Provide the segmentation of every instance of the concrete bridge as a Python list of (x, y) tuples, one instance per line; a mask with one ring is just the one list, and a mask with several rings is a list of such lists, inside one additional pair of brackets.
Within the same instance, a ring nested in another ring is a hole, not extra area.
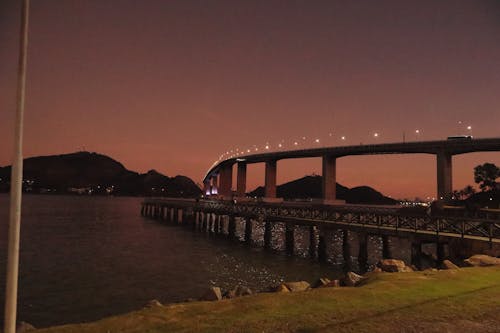
[(350, 146), (328, 147), (261, 153), (257, 154), (241, 155), (220, 161), (213, 166), (206, 174), (203, 181), (205, 195), (211, 195), (215, 194), (227, 198), (232, 195), (233, 164), (237, 164), (237, 174), (236, 195), (244, 198), (246, 191), (246, 177), (247, 165), (253, 163), (265, 163), (265, 197), (271, 201), (276, 195), (277, 161), (287, 159), (322, 157), (323, 195), (324, 203), (336, 203), (336, 160), (341, 157), (359, 155), (392, 154), (431, 154), (436, 156), (437, 166), (437, 194), (439, 199), (444, 200), (451, 198), (452, 190), (452, 156), (465, 153), (478, 152), (500, 151), (500, 138), (473, 139), (469, 137), (435, 141), (394, 143)]
[[(293, 255), (295, 251), (295, 235), (298, 230), (306, 230), (310, 256), (321, 261), (328, 257), (328, 248), (336, 244), (342, 246), (345, 260), (351, 257), (353, 252), (362, 261), (368, 257), (367, 239), (374, 236), (381, 241), (384, 258), (401, 258), (402, 252), (411, 253), (411, 258), (405, 258), (418, 266), (423, 245), (433, 244), (438, 262), (446, 257), (465, 257), (478, 253), (489, 253), (493, 255), (500, 255), (500, 210), (480, 210), (469, 216), (465, 211), (453, 210), (436, 215), (419, 214), (396, 206), (324, 205), (316, 205), (296, 203), (235, 202), (226, 200), (157, 199), (152, 198), (142, 202), (141, 214), (146, 217), (181, 225), (212, 235), (222, 235), (230, 239), (236, 239), (236, 229), (244, 230), (243, 240), (247, 243), (261, 243), (266, 248), (271, 248), (271, 241), (279, 231), (278, 225), (284, 225), (284, 247), (287, 254)], [(391, 244), (399, 244), (401, 239), (405, 240), (409, 249), (405, 251), (397, 250)], [(257, 224), (261, 225), (264, 235), (256, 236), (255, 229)], [(348, 240), (354, 237), (358, 242), (357, 246), (349, 245)], [(238, 224), (244, 225), (237, 229)], [(264, 238), (259, 241), (256, 237)]]

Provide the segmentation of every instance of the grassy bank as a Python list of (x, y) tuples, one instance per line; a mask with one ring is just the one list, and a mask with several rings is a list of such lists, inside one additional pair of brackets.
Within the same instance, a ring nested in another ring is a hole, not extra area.
[(61, 326), (35, 331), (39, 333), (99, 332), (107, 333), (116, 332), (279, 332), (485, 332), (500, 332), (500, 267), (469, 268), (452, 271), (401, 273), (380, 273), (372, 275), (362, 287), (353, 287), (314, 289), (306, 292), (277, 294), (267, 293), (216, 302), (196, 302), (159, 306), (101, 320), (93, 323)]

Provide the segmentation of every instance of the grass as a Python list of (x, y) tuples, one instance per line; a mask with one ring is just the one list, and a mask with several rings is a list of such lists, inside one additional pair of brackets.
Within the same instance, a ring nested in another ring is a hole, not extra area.
[(420, 332), (500, 332), (500, 267), (466, 268), (458, 270), (403, 273), (379, 273), (370, 275), (363, 287), (314, 289), (306, 292), (278, 294), (267, 293), (216, 302), (194, 302), (169, 305), (140, 310), (123, 315), (107, 318), (92, 323), (68, 325), (37, 330), (36, 333), (122, 332), (126, 333), (187, 332)]

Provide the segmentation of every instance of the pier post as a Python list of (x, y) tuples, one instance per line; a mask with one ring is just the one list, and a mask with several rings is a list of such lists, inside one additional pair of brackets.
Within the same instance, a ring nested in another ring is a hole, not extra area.
[(360, 232), (358, 237), (359, 239), (359, 247), (358, 260), (359, 268), (360, 272), (365, 273), (368, 269), (368, 236), (366, 232)]
[(141, 216), (144, 216), (145, 207), (144, 204), (141, 204), (141, 211), (140, 212)]
[(176, 225), (177, 224), (179, 223), (179, 219), (178, 210), (177, 208), (173, 208), (173, 221)]
[(316, 230), (316, 226), (310, 226), (309, 229), (309, 254), (310, 258), (316, 258), (317, 254), (317, 245)]
[(437, 240), (436, 245), (436, 251), (437, 263), (438, 267), (440, 266), (445, 258), (445, 245), (444, 243)]
[(207, 228), (207, 221), (209, 213), (205, 212), (203, 212), (202, 222), (201, 226), (201, 230), (199, 231), (205, 232)]
[(389, 237), (388, 235), (382, 235), (382, 242), (383, 248), (382, 255), (384, 259), (388, 259), (392, 258), (392, 256)]
[(342, 232), (342, 248), (344, 264), (344, 270), (347, 271), (351, 271), (352, 269), (351, 248), (349, 240), (349, 232), (347, 229), (343, 229)]
[(421, 267), (421, 263), (422, 251), (421, 242), (419, 241), (414, 241), (412, 242), (411, 251), (411, 264), (416, 266), (416, 267), (420, 269)]
[(248, 244), (250, 244), (252, 239), (252, 221), (250, 217), (246, 217), (245, 220), (245, 242)]
[(286, 254), (289, 255), (293, 255), (294, 253), (294, 237), (295, 225), (286, 222), (285, 227), (285, 246)]
[(236, 219), (235, 215), (231, 214), (230, 216), (229, 214), (228, 232), (228, 236), (231, 240), (235, 239), (236, 233)]
[(318, 240), (318, 250), (317, 248), (318, 254), (318, 260), (321, 262), (326, 262), (328, 258), (327, 254), (326, 239), (326, 229), (320, 225), (318, 235), (319, 233)]
[(265, 221), (264, 232), (264, 248), (267, 249), (271, 249), (272, 247), (272, 227), (271, 222), (267, 221)]
[(213, 234), (214, 230), (215, 216), (215, 214), (214, 213), (210, 213), (209, 216), (208, 230), (209, 234)]

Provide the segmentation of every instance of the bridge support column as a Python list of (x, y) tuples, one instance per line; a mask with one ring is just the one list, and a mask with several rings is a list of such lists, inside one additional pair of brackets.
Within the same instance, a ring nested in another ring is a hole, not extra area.
[(326, 202), (334, 202), (336, 199), (336, 157), (334, 156), (325, 155), (322, 159), (322, 182), (323, 200)]
[(450, 200), (452, 193), (452, 155), (444, 152), (437, 153), (437, 184), (438, 200)]
[(219, 176), (219, 188), (218, 190), (220, 195), (224, 198), (230, 198), (232, 194), (232, 165), (230, 164), (222, 167)]
[(323, 227), (320, 226), (319, 228), (318, 247), (317, 252), (318, 250), (318, 260), (322, 262), (326, 262), (328, 258), (327, 252), (326, 239), (326, 234), (327, 230)]
[(294, 253), (294, 237), (295, 225), (287, 223), (285, 225), (285, 248), (286, 254), (292, 256)]
[(352, 269), (351, 248), (349, 240), (349, 232), (347, 229), (343, 229), (342, 232), (342, 249), (344, 265), (344, 269), (347, 271), (351, 271)]
[(237, 167), (237, 196), (240, 197), (245, 197), (246, 193), (246, 184), (247, 164), (244, 162), (238, 162)]
[(203, 194), (207, 196), (211, 195), (210, 181), (205, 181), (203, 184)]
[(211, 195), (217, 195), (218, 193), (218, 177), (216, 176), (212, 176), (211, 179), (211, 185), (210, 189)]
[(275, 161), (266, 161), (265, 166), (265, 197), (268, 198), (276, 198), (276, 188), (277, 166), (277, 162)]
[(236, 217), (233, 215), (229, 215), (228, 230), (228, 235), (229, 239), (234, 240), (236, 237)]
[(267, 221), (265, 221), (264, 232), (264, 248), (267, 249), (271, 249), (272, 247), (272, 226), (271, 222)]
[(249, 244), (251, 243), (252, 235), (252, 221), (250, 217), (247, 217), (245, 220), (245, 241), (248, 245)]
[(317, 254), (317, 249), (316, 226), (310, 226), (309, 229), (309, 254), (310, 258), (316, 258)]

